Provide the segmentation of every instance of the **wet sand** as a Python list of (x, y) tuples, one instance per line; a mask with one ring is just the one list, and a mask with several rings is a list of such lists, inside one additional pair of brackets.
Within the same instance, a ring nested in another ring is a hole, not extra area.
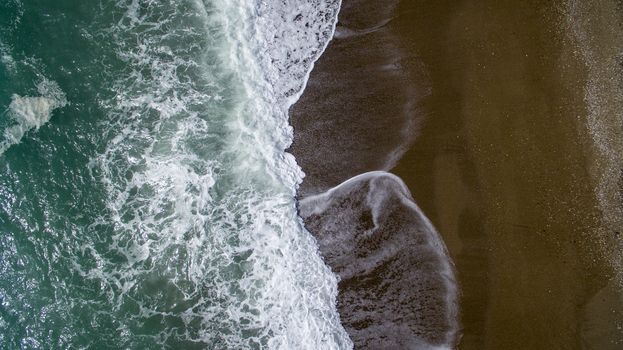
[(586, 126), (589, 110), (584, 97), (590, 72), (569, 35), (566, 8), (562, 1), (402, 1), (394, 8), (385, 1), (344, 1), (337, 35), (315, 67), (304, 95), (291, 112), (296, 139), (291, 150), (308, 176), (299, 191), (301, 197), (322, 191), (366, 170), (390, 170), (406, 182), (415, 200), (441, 234), (454, 261), (462, 293), (460, 303), (463, 334), (459, 349), (619, 349), (622, 345), (620, 288), (612, 279), (614, 272), (597, 235), (613, 233), (602, 227), (603, 211), (595, 193), (599, 182), (591, 169), (596, 157), (592, 139)]

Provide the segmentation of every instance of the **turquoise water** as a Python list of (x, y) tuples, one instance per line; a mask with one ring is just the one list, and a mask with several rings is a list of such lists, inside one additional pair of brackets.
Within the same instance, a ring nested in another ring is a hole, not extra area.
[[(283, 151), (292, 140), (286, 112), (311, 67), (309, 57), (318, 57), (333, 29), (339, 3), (273, 8), (254, 1), (184, 0), (150, 1), (4, 0), (0, 6), (0, 349), (230, 348), (348, 348), (352, 346), (335, 311), (336, 279), (318, 256), (316, 244), (302, 226), (294, 204), (295, 188), (303, 176), (293, 158)], [(286, 20), (299, 12), (307, 8), (309, 35), (319, 39), (313, 45), (294, 36), (282, 51), (277, 34), (299, 30)], [(300, 51), (308, 57), (292, 77), (284, 73), (285, 59)]]

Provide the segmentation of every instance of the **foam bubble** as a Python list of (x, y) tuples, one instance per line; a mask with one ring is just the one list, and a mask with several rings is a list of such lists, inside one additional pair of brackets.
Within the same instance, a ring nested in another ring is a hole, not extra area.
[(34, 129), (35, 131), (50, 120), (53, 110), (65, 106), (67, 102), (65, 95), (55, 82), (44, 79), (37, 86), (39, 94), (43, 95), (34, 97), (28, 96), (23, 97), (16, 94), (12, 95), (12, 99), (8, 111), (9, 114), (15, 123), (4, 130), (4, 138), (0, 144), (0, 154), (2, 154), (11, 146), (19, 143), (27, 132)]

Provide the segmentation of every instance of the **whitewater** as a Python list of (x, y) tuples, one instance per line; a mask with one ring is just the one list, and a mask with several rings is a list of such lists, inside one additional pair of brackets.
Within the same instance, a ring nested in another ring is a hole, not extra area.
[(0, 343), (9, 348), (37, 349), (62, 348), (198, 348), (344, 349), (353, 348), (336, 312), (337, 280), (318, 254), (317, 243), (305, 229), (296, 209), (295, 192), (304, 175), (287, 149), (294, 133), (288, 122), (288, 109), (300, 96), (311, 69), (333, 35), (341, 1), (329, 0), (266, 2), (258, 0), (120, 0), (95, 3), (67, 0), (45, 4), (32, 0), (10, 0), (0, 5), (0, 94), (0, 174)]

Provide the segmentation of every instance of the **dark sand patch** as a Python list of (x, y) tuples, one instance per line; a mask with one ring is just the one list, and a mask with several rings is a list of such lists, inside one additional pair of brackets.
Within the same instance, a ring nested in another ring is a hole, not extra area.
[(317, 214), (309, 214), (309, 199), (365, 171), (392, 168), (416, 138), (421, 115), (419, 101), (430, 93), (423, 67), (416, 56), (406, 55), (399, 38), (390, 30), (394, 25), (396, 10), (391, 3), (368, 0), (344, 2), (334, 39), (314, 68), (303, 96), (291, 110), (291, 122), (295, 129), (295, 139), (291, 151), (307, 175), (299, 191), (301, 212), (307, 227), (317, 239), (326, 262), (340, 278), (338, 304), (342, 322), (358, 349), (425, 349), (456, 344), (458, 327), (457, 292), (453, 269), (445, 248), (436, 231), (412, 200), (401, 180), (387, 174), (342, 185), (321, 201), (329, 204)]

